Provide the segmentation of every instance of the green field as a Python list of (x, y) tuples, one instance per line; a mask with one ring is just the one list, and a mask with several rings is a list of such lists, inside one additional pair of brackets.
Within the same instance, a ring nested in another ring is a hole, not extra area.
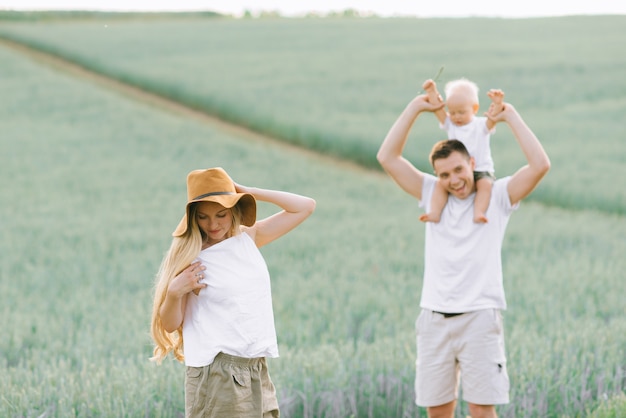
[[(626, 146), (611, 126), (626, 111), (626, 56), (623, 51), (626, 40), (626, 16), (552, 18), (548, 19), (287, 19), (248, 20), (188, 18), (155, 22), (135, 19), (114, 20), (106, 16), (99, 20), (42, 22), (38, 24), (6, 22), (0, 26), (0, 34), (29, 43), (74, 60), (90, 68), (206, 110), (221, 117), (280, 138), (357, 161), (370, 167), (376, 167), (375, 150), (400, 109), (420, 89), (422, 81), (433, 76), (444, 66), (441, 82), (463, 76), (475, 80), (484, 92), (493, 87), (503, 88), (509, 101), (520, 107), (551, 155), (554, 166), (550, 176), (532, 198), (554, 206), (598, 209), (610, 213), (626, 214), (626, 187), (614, 188), (614, 172), (625, 176)], [(493, 150), (497, 173), (509, 173), (521, 165), (516, 145), (505, 128), (493, 136)], [(425, 156), (432, 142), (443, 134), (434, 123), (426, 125), (434, 140), (413, 145), (408, 151), (415, 163), (426, 168)], [(482, 110), (488, 107), (485, 95)]]
[[(364, 164), (365, 169), (263, 139), (238, 135), (197, 119), (167, 112), (42, 64), (0, 44), (0, 216), (4, 240), (0, 240), (0, 314), (4, 320), (4, 338), (0, 339), (0, 417), (175, 417), (183, 412), (183, 366), (171, 360), (158, 367), (150, 362), (149, 318), (153, 277), (181, 214), (187, 171), (220, 164), (240, 183), (295, 191), (317, 199), (317, 212), (299, 230), (263, 249), (273, 280), (274, 305), (281, 357), (269, 363), (284, 417), (404, 417), (425, 416), (412, 402), (415, 352), (413, 325), (419, 309), (424, 229), (418, 221), (417, 202), (402, 193), (373, 163), (374, 153), (397, 114), (427, 78), (445, 64), (444, 79), (465, 75), (486, 88), (501, 86), (544, 143), (554, 165), (545, 182), (511, 219), (504, 247), (505, 284), (509, 305), (505, 318), (512, 403), (498, 408), (501, 417), (622, 417), (626, 412), (626, 322), (625, 307), (626, 234), (625, 145), (609, 124), (619, 123), (626, 108), (626, 80), (623, 76), (624, 17), (510, 20), (483, 19), (249, 20), (182, 19), (146, 22), (142, 20), (83, 21), (0, 23), (0, 34), (45, 48), (112, 76), (177, 99), (265, 133)], [(492, 139), (498, 175), (510, 174), (522, 161), (506, 125)], [(423, 167), (436, 121), (424, 119), (409, 151)], [(461, 43), (453, 31), (473, 34)]]

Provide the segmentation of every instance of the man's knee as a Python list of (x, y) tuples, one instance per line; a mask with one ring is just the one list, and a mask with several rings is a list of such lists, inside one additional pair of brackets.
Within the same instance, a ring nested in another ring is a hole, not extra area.
[(471, 418), (498, 418), (495, 410), (495, 406), (491, 405), (480, 405), (469, 403), (469, 410)]
[(449, 402), (449, 403), (433, 407), (427, 407), (428, 418), (453, 418), (456, 402), (454, 401)]

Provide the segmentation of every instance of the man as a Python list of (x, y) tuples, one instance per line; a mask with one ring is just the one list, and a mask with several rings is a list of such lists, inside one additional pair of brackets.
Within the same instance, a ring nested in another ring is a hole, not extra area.
[(501, 250), (505, 229), (510, 216), (518, 207), (520, 201), (530, 194), (549, 170), (550, 161), (541, 144), (512, 105), (505, 103), (502, 112), (486, 115), (494, 122), (504, 122), (509, 125), (528, 163), (513, 175), (499, 179), (494, 183), (487, 213), (488, 223), (473, 223), (473, 207), (476, 187), (473, 176), (474, 161), (460, 141), (446, 140), (435, 144), (430, 158), (437, 177), (421, 172), (402, 155), (411, 127), (422, 112), (434, 112), (444, 104), (430, 104), (427, 95), (419, 95), (410, 102), (389, 131), (377, 154), (378, 160), (384, 169), (404, 191), (418, 199), (422, 208), (428, 212), (435, 184), (439, 181), (450, 194), (439, 223), (427, 223), (425, 235), (425, 271), (420, 305), (422, 309), (416, 323), (417, 347), (416, 376), (416, 403), (427, 408), (429, 417), (453, 418), (460, 379), (463, 386), (463, 395), (473, 418), (496, 417), (495, 405), (509, 403), (509, 382), (507, 374), (501, 311), (506, 308), (502, 277)]

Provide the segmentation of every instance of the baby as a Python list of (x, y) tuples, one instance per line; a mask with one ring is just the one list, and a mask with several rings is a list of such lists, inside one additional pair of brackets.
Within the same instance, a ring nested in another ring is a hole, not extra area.
[[(448, 139), (457, 139), (464, 144), (475, 161), (474, 176), (476, 187), (476, 194), (474, 208), (474, 223), (484, 223), (488, 222), (486, 215), (491, 195), (492, 184), (495, 179), (494, 167), (489, 144), (491, 134), (495, 132), (495, 122), (488, 118), (475, 116), (479, 110), (478, 89), (477, 84), (463, 78), (446, 83), (445, 90), (447, 111), (443, 107), (434, 113), (440, 122), (440, 127), (448, 133)], [(430, 211), (419, 217), (422, 222), (439, 222), (442, 211), (448, 200), (448, 191), (438, 182), (433, 195), (431, 204)], [(490, 115), (496, 115), (504, 109), (504, 93), (500, 90), (492, 89), (487, 94), (492, 101), (488, 113)], [(434, 82), (429, 79), (422, 86), (428, 97), (429, 102), (435, 104), (443, 102)]]

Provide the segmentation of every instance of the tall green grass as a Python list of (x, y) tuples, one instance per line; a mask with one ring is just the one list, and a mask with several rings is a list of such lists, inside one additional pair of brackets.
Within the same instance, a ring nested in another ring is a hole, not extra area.
[[(284, 417), (381, 417), (424, 416), (413, 403), (415, 345), (412, 325), (419, 310), (424, 230), (418, 220), (417, 202), (402, 193), (386, 176), (264, 141), (238, 137), (209, 126), (141, 104), (41, 66), (8, 49), (0, 48), (0, 119), (3, 123), (0, 138), (0, 230), (0, 312), (4, 332), (0, 344), (0, 416), (15, 417), (170, 417), (183, 414), (183, 366), (168, 360), (160, 367), (147, 362), (152, 350), (148, 334), (152, 280), (181, 212), (185, 196), (185, 175), (191, 169), (221, 165), (240, 183), (291, 190), (314, 197), (319, 204), (314, 215), (295, 232), (263, 249), (273, 278), (274, 305), (281, 357), (270, 362)], [(588, 210), (570, 210), (527, 202), (512, 218), (504, 247), (505, 279), (509, 305), (505, 320), (512, 403), (498, 409), (501, 417), (618, 417), (624, 413), (626, 325), (623, 280), (626, 225), (623, 216)], [(468, 415), (465, 406), (458, 407), (458, 417)], [(272, 208), (260, 205), (263, 215)]]
[[(589, 209), (622, 214), (626, 212), (626, 189), (615, 186), (614, 173), (625, 176), (626, 147), (614, 127), (626, 110), (626, 80), (623, 76), (626, 15), (532, 19), (286, 19), (250, 20), (184, 18), (161, 21), (123, 20), (0, 24), (0, 35), (58, 54), (84, 66), (284, 140), (352, 160), (376, 170), (375, 150), (402, 107), (420, 90), (422, 81), (435, 75), (441, 66), (445, 67), (440, 83), (462, 76), (475, 80), (482, 89), (482, 113), (489, 103), (484, 93), (490, 88), (501, 87), (544, 143), (553, 161), (552, 173), (530, 199), (559, 207)], [(523, 163), (509, 129), (502, 125), (491, 141), (498, 176), (509, 174)], [(442, 136), (434, 117), (421, 128), (424, 134), (410, 143), (406, 154), (423, 169), (429, 169), (426, 157), (432, 144)]]

